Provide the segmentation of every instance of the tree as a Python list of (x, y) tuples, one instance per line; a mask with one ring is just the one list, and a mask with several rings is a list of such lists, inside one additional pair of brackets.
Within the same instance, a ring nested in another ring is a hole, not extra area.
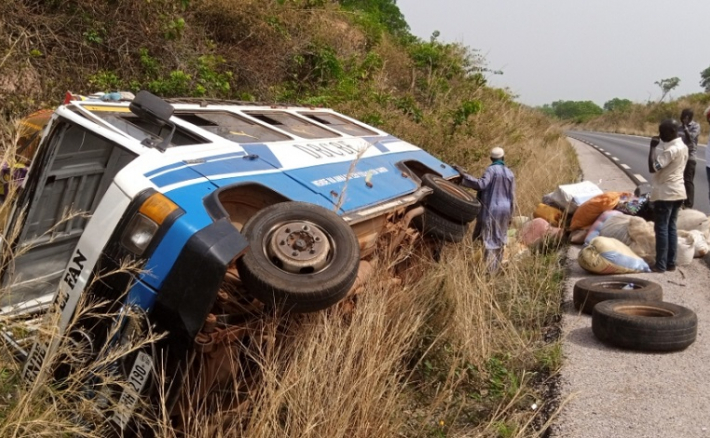
[(409, 27), (395, 0), (339, 0), (340, 4), (349, 9), (361, 10), (367, 13), (376, 21), (385, 28), (392, 34), (396, 36), (405, 36), (409, 35)]
[(707, 92), (710, 93), (710, 67), (708, 67), (700, 73), (701, 77), (701, 80), (700, 85), (705, 88), (703, 89)]
[(663, 94), (659, 100), (659, 102), (663, 101), (663, 100), (669, 92), (676, 88), (680, 84), (680, 79), (677, 77), (671, 77), (673, 78), (662, 79), (653, 83), (657, 84), (661, 89)]
[(619, 112), (623, 112), (627, 110), (632, 106), (632, 102), (627, 99), (623, 99), (615, 98), (606, 102), (603, 106), (604, 110), (610, 112), (615, 111)]
[(547, 114), (551, 114), (558, 118), (568, 120), (573, 120), (580, 123), (602, 114), (603, 112), (602, 108), (591, 101), (563, 101), (556, 101), (549, 105), (546, 104), (540, 109)]

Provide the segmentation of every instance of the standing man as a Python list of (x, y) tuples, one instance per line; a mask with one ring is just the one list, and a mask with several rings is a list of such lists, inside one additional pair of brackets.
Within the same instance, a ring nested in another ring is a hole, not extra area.
[(681, 113), (681, 126), (678, 133), (688, 148), (688, 161), (685, 167), (683, 175), (685, 189), (687, 197), (683, 204), (683, 208), (692, 208), (694, 204), (694, 179), (696, 167), (696, 156), (700, 126), (697, 122), (693, 121), (694, 111), (689, 108), (684, 108)]
[(686, 197), (683, 175), (688, 158), (688, 149), (678, 134), (680, 127), (677, 121), (670, 119), (666, 119), (659, 124), (659, 136), (652, 136), (648, 158), (649, 171), (653, 177), (650, 199), (653, 203), (654, 213), (654, 228), (656, 240), (656, 264), (650, 269), (654, 272), (674, 271), (676, 267), (677, 237), (676, 223), (679, 209)]
[(491, 150), (490, 158), (492, 163), (488, 167), (481, 178), (476, 178), (468, 174), (460, 166), (453, 166), (463, 177), (461, 185), (478, 191), (477, 197), (481, 203), (481, 209), (477, 218), (474, 230), (474, 239), (482, 238), (484, 246), (484, 255), (489, 272), (493, 273), (497, 272), (502, 261), (504, 247), (507, 243), (507, 232), (514, 208), (515, 178), (512, 172), (504, 163), (504, 150), (498, 146)]

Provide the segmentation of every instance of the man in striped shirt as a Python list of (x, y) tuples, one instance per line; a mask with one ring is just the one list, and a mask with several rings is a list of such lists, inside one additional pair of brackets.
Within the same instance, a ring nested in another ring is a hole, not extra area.
[(700, 133), (700, 126), (697, 122), (693, 121), (693, 110), (689, 108), (684, 108), (681, 114), (681, 125), (679, 129), (678, 134), (688, 148), (689, 157), (683, 173), (684, 184), (687, 198), (681, 207), (691, 209), (694, 204), (694, 179), (696, 167), (696, 157), (699, 133)]

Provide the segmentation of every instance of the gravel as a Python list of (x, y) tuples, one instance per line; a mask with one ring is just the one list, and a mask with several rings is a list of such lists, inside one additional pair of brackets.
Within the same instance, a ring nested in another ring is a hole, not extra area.
[[(568, 253), (568, 274), (562, 324), (563, 348), (565, 359), (560, 378), (560, 414), (553, 422), (550, 437), (576, 438), (643, 437), (710, 437), (710, 304), (710, 269), (702, 259), (694, 259), (693, 263), (674, 272), (628, 275), (657, 282), (663, 287), (664, 300), (690, 308), (698, 314), (698, 330), (696, 342), (683, 351), (668, 353), (649, 353), (623, 350), (602, 344), (594, 336), (591, 330), (591, 316), (577, 313), (572, 304), (572, 289), (576, 281), (591, 275), (578, 266), (577, 259), (581, 246), (571, 246)], [(570, 139), (578, 154), (585, 179), (593, 182), (606, 191), (633, 191), (634, 185), (627, 175), (600, 153), (583, 143)]]

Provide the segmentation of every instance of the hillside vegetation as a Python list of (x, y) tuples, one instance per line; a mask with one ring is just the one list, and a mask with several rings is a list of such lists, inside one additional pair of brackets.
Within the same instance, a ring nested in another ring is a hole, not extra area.
[(667, 101), (648, 101), (644, 103), (635, 103), (627, 99), (614, 98), (606, 102), (603, 108), (590, 101), (556, 101), (538, 108), (543, 112), (563, 123), (568, 124), (571, 129), (612, 132), (626, 134), (652, 136), (658, 134), (658, 123), (667, 118), (673, 118), (679, 121), (682, 110), (688, 108), (694, 111), (694, 118), (701, 126), (701, 142), (705, 143), (707, 139), (707, 126), (704, 113), (710, 104), (710, 92), (691, 94)]
[(710, 104), (710, 93), (698, 93), (685, 96), (666, 102), (631, 103), (614, 110), (604, 112), (601, 116), (592, 119), (583, 125), (583, 129), (639, 135), (652, 136), (658, 134), (658, 125), (663, 119), (670, 118), (680, 120), (680, 115), (683, 109), (688, 108), (692, 109), (694, 113), (694, 120), (701, 125), (701, 143), (707, 143), (708, 125), (703, 114)]
[[(5, 150), (11, 150), (13, 121), (37, 108), (56, 106), (68, 90), (78, 93), (147, 89), (164, 97), (197, 96), (330, 107), (377, 126), (479, 175), (488, 163), (489, 148), (501, 145), (518, 180), (517, 214), (529, 215), (543, 194), (578, 177), (577, 159), (559, 130), (544, 114), (515, 102), (509, 92), (487, 86), (485, 60), (470, 48), (432, 38), (424, 41), (412, 36), (394, 0), (106, 0), (2, 0), (0, 7), (0, 92)], [(264, 321), (265, 337), (286, 323), (291, 343), (251, 352), (262, 377), (262, 384), (238, 410), (210, 414), (198, 405), (181, 426), (187, 436), (310, 437), (374, 437), (535, 436), (544, 432), (544, 424), (555, 409), (553, 377), (563, 358), (553, 329), (560, 314), (562, 258), (559, 252), (522, 253), (512, 244), (505, 273), (492, 278), (483, 274), (480, 245), (467, 240), (464, 245), (446, 247), (438, 264), (422, 257), (416, 245), (402, 249), (395, 257), (378, 259), (375, 276), (351, 313), (342, 308), (299, 317), (296, 322)], [(5, 354), (1, 364), (0, 436), (95, 436), (95, 432), (74, 426), (77, 414), (92, 409), (79, 392), (68, 394), (41, 381), (29, 388), (19, 385), (18, 368)], [(150, 424), (157, 436), (182, 436), (165, 417)], [(390, 281), (394, 265), (401, 266), (398, 281)]]

